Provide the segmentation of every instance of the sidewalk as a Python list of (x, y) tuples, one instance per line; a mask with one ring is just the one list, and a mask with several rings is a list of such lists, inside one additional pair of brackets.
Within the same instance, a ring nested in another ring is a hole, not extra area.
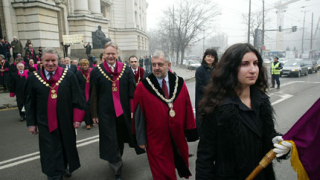
[[(11, 98), (8, 91), (3, 93), (1, 89), (0, 96), (0, 109), (3, 109), (8, 108), (17, 107), (16, 101), (16, 97)], [(186, 81), (193, 79), (195, 76), (195, 70), (189, 70), (185, 68), (181, 68), (176, 66), (172, 66), (172, 71), (176, 73), (177, 75), (181, 77)]]

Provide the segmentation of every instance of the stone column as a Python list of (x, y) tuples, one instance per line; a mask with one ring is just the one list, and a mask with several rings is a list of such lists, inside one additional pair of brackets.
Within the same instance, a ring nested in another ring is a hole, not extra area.
[(91, 15), (92, 14), (96, 17), (100, 17), (102, 18), (103, 16), (101, 12), (101, 4), (100, 0), (88, 0), (89, 4), (89, 10), (91, 11)]
[(90, 12), (88, 8), (88, 0), (76, 0), (75, 3), (75, 14), (89, 14)]

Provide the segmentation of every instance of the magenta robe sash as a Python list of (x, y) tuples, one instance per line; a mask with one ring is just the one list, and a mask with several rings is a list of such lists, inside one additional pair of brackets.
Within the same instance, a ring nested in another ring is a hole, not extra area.
[[(56, 99), (52, 99), (51, 96), (51, 87), (50, 89), (48, 99), (47, 107), (48, 125), (49, 131), (50, 133), (56, 129), (58, 128), (57, 111), (57, 97)], [(63, 68), (59, 67), (57, 67), (57, 71), (56, 69), (53, 79), (53, 83), (49, 86), (53, 87), (57, 84), (56, 83), (60, 78), (62, 74), (63, 70)], [(48, 83), (48, 81), (42, 71), (41, 72), (40, 70), (42, 79)], [(57, 92), (55, 93), (58, 94), (58, 90), (59, 86), (57, 86), (53, 89)]]
[[(112, 91), (112, 95), (113, 99), (114, 107), (116, 115), (116, 117), (118, 117), (123, 114), (123, 109), (121, 105), (120, 98), (119, 90), (120, 92), (119, 84), (120, 78), (119, 80), (115, 82), (117, 89), (117, 91)], [(123, 63), (116, 61), (116, 65), (113, 73), (106, 62), (105, 60), (103, 64), (103, 65), (107, 72), (113, 76), (112, 79), (114, 81), (118, 78), (121, 72), (123, 67)]]
[[(81, 68), (81, 73), (88, 78), (88, 82), (87, 80), (85, 86), (85, 91), (86, 101), (90, 100), (89, 99), (89, 95), (90, 85), (90, 78), (91, 78), (90, 74), (92, 70), (92, 68), (89, 68), (87, 72), (88, 73), (84, 73), (82, 69)], [(88, 75), (89, 73), (89, 77)]]

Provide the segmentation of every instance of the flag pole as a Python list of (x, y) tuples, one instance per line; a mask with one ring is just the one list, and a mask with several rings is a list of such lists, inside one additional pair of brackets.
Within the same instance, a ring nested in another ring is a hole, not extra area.
[(273, 149), (269, 151), (259, 163), (259, 164), (251, 173), (245, 180), (252, 180), (265, 168), (269, 165), (276, 156), (276, 154), (273, 150)]

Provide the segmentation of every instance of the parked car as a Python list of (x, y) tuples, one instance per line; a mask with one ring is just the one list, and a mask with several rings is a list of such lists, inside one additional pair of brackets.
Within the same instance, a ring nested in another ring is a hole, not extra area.
[(305, 63), (308, 68), (308, 73), (311, 74), (314, 72), (317, 72), (318, 65), (316, 61), (314, 60), (304, 60), (303, 62)]
[(202, 65), (199, 63), (201, 62), (190, 60), (188, 62), (187, 68), (191, 70), (195, 70)]
[(278, 62), (279, 60), (280, 64), (281, 62), (283, 66), (287, 61), (288, 63), (288, 59), (284, 58), (279, 58)]
[(289, 61), (283, 66), (282, 73), (283, 75), (287, 75), (290, 76), (295, 75), (293, 76), (300, 77), (302, 74), (307, 75), (308, 75), (308, 69), (305, 63), (303, 62), (305, 61)]
[(320, 70), (320, 58), (317, 62), (318, 65), (317, 70)]

